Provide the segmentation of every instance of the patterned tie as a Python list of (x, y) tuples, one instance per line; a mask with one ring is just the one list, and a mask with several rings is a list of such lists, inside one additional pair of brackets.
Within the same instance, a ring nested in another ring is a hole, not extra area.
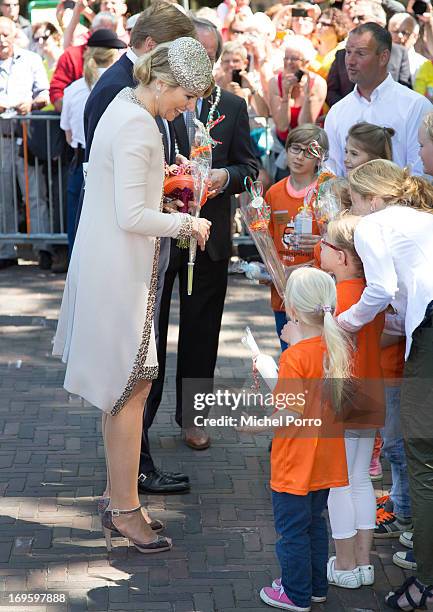
[(196, 116), (195, 112), (191, 111), (185, 111), (184, 117), (186, 129), (190, 146), (191, 147), (194, 141), (195, 134), (196, 128), (194, 121), (195, 116)]

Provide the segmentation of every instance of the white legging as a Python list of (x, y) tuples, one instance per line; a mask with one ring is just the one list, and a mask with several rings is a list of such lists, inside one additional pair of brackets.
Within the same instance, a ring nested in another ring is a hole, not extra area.
[(355, 536), (359, 529), (365, 530), (374, 529), (376, 518), (376, 504), (373, 486), (369, 474), (369, 468), (374, 445), (375, 430), (351, 430), (346, 432), (345, 439), (346, 454), (349, 478), (349, 485), (344, 487), (331, 488), (328, 499), (328, 510), (333, 539), (345, 539)]

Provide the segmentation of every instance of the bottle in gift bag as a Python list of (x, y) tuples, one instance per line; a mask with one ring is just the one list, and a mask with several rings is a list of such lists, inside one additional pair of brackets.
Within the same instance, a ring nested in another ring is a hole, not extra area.
[(294, 248), (298, 250), (300, 249), (300, 236), (303, 235), (312, 233), (313, 215), (309, 208), (305, 207), (301, 207), (299, 211), (294, 220)]

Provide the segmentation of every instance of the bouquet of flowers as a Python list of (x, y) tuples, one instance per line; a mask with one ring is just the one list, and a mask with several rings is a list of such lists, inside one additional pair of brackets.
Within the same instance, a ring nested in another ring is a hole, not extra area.
[[(173, 199), (177, 199), (183, 202), (184, 206), (180, 208), (178, 212), (187, 213), (189, 209), (189, 202), (194, 201), (194, 185), (192, 173), (192, 163), (178, 165), (174, 164), (170, 165), (166, 164), (165, 169), (164, 191), (164, 195)], [(206, 202), (207, 196), (207, 184), (200, 204), (201, 206)]]
[(284, 300), (284, 295), (286, 283), (286, 276), (283, 265), (279, 257), (273, 240), (268, 228), (270, 216), (270, 209), (266, 204), (262, 196), (263, 192), (263, 184), (259, 181), (253, 182), (249, 176), (245, 180), (246, 189), (252, 200), (248, 203), (241, 203), (241, 215), (267, 269), (274, 285), (280, 297)]
[[(199, 218), (200, 212), (200, 208), (206, 201), (212, 163), (212, 140), (206, 127), (195, 117), (196, 131), (190, 155), (191, 174), (193, 182), (193, 191), (195, 207), (193, 215)], [(193, 273), (196, 256), (197, 242), (196, 238), (190, 238), (189, 245), (189, 252), (187, 290), (188, 295), (192, 295), (193, 277)]]

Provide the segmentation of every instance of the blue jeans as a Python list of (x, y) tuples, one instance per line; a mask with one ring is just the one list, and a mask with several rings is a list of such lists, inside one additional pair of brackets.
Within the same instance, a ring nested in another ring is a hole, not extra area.
[(274, 311), (275, 322), (276, 324), (276, 329), (280, 343), (282, 351), (286, 350), (288, 347), (287, 343), (282, 340), (281, 341), (280, 335), (282, 330), (284, 326), (287, 322), (287, 317), (285, 312), (283, 311)]
[(386, 415), (384, 428), (381, 431), (383, 442), (382, 452), (391, 465), (392, 485), (390, 496), (393, 503), (393, 512), (399, 517), (405, 519), (412, 517), (411, 510), (409, 488), (408, 474), (403, 437), (400, 420), (400, 392), (401, 388), (398, 386), (385, 386), (386, 410)]
[(299, 607), (310, 607), (312, 595), (319, 597), (326, 596), (328, 589), (327, 572), (328, 548), (328, 534), (326, 521), (323, 515), (327, 502), (329, 489), (312, 492), (305, 496), (284, 493), (272, 492), (275, 528), (277, 533), (280, 537), (276, 544), (276, 552), (281, 567), (282, 585), (287, 596)]
[(74, 165), (71, 164), (68, 174), (67, 191), (67, 228), (69, 252), (69, 259), (71, 255), (75, 238), (75, 225), (81, 190), (83, 182), (83, 175), (82, 164)]

